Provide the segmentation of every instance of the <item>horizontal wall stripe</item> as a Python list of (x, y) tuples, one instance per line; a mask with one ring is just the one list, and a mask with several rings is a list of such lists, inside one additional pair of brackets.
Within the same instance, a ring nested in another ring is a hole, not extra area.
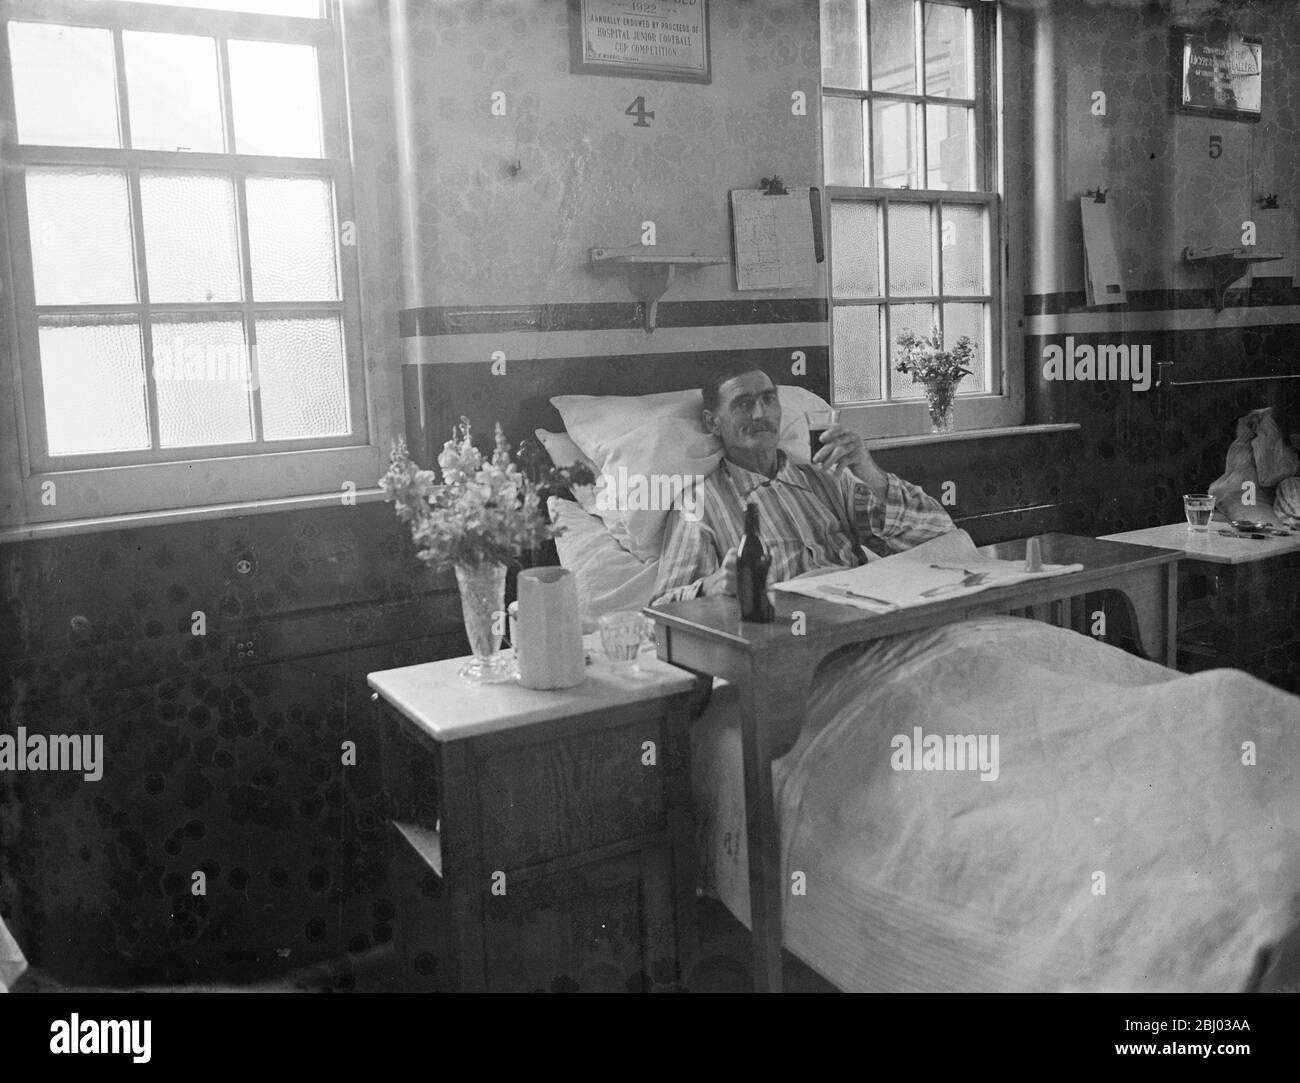
[[(1128, 291), (1125, 305), (1104, 306), (1103, 313), (1123, 313), (1184, 310), (1208, 310), (1209, 288), (1208, 278), (1205, 288)], [(1265, 308), (1300, 304), (1300, 287), (1292, 286), (1289, 279), (1278, 279), (1275, 283), (1256, 283), (1253, 287), (1228, 290), (1225, 301), (1228, 308)], [(1096, 314), (1099, 306), (1088, 307), (1083, 291), (1064, 291), (1044, 294), (1028, 294), (1025, 298), (1025, 313), (1027, 317), (1079, 313)]]
[(1226, 330), (1250, 327), (1275, 327), (1300, 323), (1300, 304), (1265, 307), (1226, 308), (1218, 314), (1203, 308), (1192, 310), (1164, 310), (1135, 312), (1128, 310), (1042, 315), (1027, 317), (1023, 331), (1025, 335), (1096, 334), (1130, 334), (1136, 332)]
[[(645, 329), (644, 305), (639, 302), (579, 302), (497, 306), (451, 306), (410, 308), (399, 312), (399, 333), (402, 338), (512, 332), (558, 332)], [(826, 322), (828, 305), (824, 298), (782, 298), (744, 300), (663, 301), (657, 308), (656, 323), (659, 328)]]
[(491, 361), (494, 352), (501, 351), (508, 361), (564, 358), (785, 348), (806, 351), (827, 348), (827, 327), (825, 323), (786, 323), (750, 326), (674, 328), (660, 327), (651, 334), (639, 327), (632, 330), (591, 330), (542, 335), (520, 331), (460, 333), (435, 340), (409, 338), (403, 340), (403, 363), (407, 366), (486, 363)]

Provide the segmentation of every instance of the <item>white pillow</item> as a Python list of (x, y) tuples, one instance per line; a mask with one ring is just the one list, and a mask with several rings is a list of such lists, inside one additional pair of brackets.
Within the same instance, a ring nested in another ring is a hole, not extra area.
[[(630, 551), (644, 561), (658, 556), (671, 502), (688, 485), (712, 473), (722, 459), (721, 442), (702, 427), (702, 393), (695, 389), (642, 396), (556, 396), (551, 401), (563, 418), (569, 437), (597, 467), (598, 481), (594, 510), (613, 534), (626, 529)], [(829, 404), (812, 392), (793, 386), (781, 386), (782, 427), (779, 446), (796, 462), (809, 462), (808, 432), (804, 411), (829, 408)]]
[(553, 497), (547, 502), (552, 520), (566, 529), (555, 541), (562, 565), (575, 573), (584, 632), (594, 631), (598, 618), (607, 613), (625, 610), (638, 610), (651, 602), (658, 576), (659, 559), (642, 562), (625, 549), (608, 531), (599, 517), (585, 512), (574, 502)]

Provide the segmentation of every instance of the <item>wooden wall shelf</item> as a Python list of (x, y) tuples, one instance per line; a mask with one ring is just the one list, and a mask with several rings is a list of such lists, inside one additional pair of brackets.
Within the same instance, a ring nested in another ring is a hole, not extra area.
[(650, 334), (655, 330), (658, 303), (672, 285), (678, 268), (688, 269), (703, 266), (728, 264), (730, 259), (724, 257), (667, 251), (648, 246), (635, 245), (623, 248), (591, 248), (590, 253), (590, 265), (593, 270), (621, 273), (636, 272), (641, 280), (639, 295), (645, 309), (645, 331)]
[(1264, 252), (1248, 247), (1221, 247), (1213, 246), (1196, 249), (1185, 247), (1184, 258), (1187, 263), (1207, 266), (1211, 271), (1215, 313), (1222, 311), (1228, 286), (1242, 276), (1252, 264), (1283, 259), (1283, 253)]

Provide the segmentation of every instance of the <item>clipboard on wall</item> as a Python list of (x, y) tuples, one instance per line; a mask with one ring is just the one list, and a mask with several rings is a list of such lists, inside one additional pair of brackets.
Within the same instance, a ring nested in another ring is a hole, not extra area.
[(816, 188), (793, 188), (782, 194), (774, 194), (758, 189), (735, 189), (730, 192), (733, 252), (737, 291), (796, 288), (817, 285), (817, 264), (825, 261), (821, 222), (820, 191)]
[(1119, 258), (1111, 203), (1104, 197), (1083, 196), (1080, 201), (1084, 246), (1084, 272), (1086, 287), (1086, 305), (1092, 307), (1127, 303), (1127, 297)]

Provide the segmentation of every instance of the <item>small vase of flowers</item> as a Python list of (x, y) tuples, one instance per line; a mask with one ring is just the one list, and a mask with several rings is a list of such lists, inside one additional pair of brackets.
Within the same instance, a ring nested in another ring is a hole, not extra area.
[(549, 522), (542, 507), (543, 489), (592, 481), (584, 467), (550, 471), (543, 477), (529, 478), (515, 465), (500, 425), (495, 426), (495, 449), (488, 460), (472, 444), (469, 420), (463, 417), (437, 458), (443, 481), (432, 471), (418, 468), (401, 437), (394, 442), (389, 469), (379, 481), (401, 520), (409, 524), (419, 559), (436, 568), (454, 567), (461, 598), (462, 612), (473, 658), (459, 673), (467, 683), (499, 683), (516, 678), (513, 659), (499, 652), (506, 627), (504, 599), (507, 565), (518, 565), (520, 554), (558, 535), (562, 529)]
[(961, 336), (951, 350), (945, 350), (940, 332), (936, 326), (930, 336), (921, 336), (909, 329), (898, 336), (896, 341), (900, 351), (897, 371), (911, 376), (913, 382), (923, 385), (931, 422), (931, 432), (948, 433), (954, 430), (953, 407), (957, 383), (973, 371), (968, 367), (974, 359), (975, 347), (969, 336)]

